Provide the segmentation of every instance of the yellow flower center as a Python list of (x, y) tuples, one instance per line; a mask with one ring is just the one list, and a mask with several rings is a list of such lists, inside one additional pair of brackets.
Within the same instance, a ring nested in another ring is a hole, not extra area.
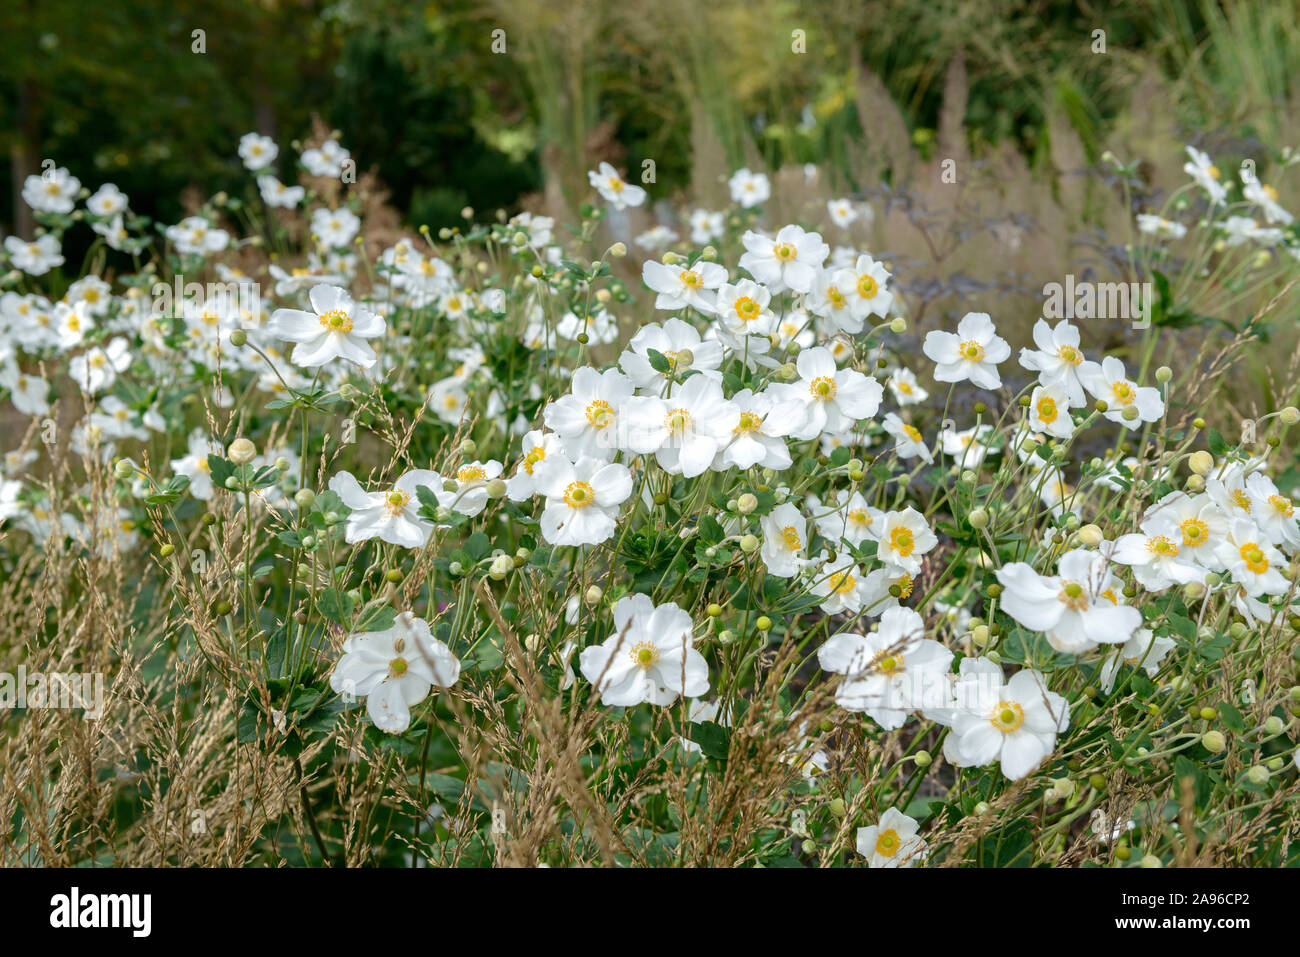
[(564, 500), (567, 505), (575, 509), (589, 506), (594, 500), (594, 490), (589, 483), (582, 481), (574, 481), (567, 486), (564, 495)]
[(349, 333), (353, 330), (353, 320), (344, 310), (329, 310), (320, 316), (320, 324), (330, 332)]
[(1038, 419), (1047, 424), (1053, 423), (1058, 417), (1058, 410), (1055, 401), (1050, 397), (1041, 397), (1037, 405)]
[(591, 402), (588, 406), (585, 413), (589, 422), (594, 428), (601, 429), (606, 428), (614, 422), (615, 414), (607, 402), (599, 399)]
[(856, 286), (857, 291), (860, 296), (865, 299), (869, 299), (873, 298), (877, 295), (879, 287), (877, 281), (869, 275), (861, 275), (858, 280)]
[(835, 309), (843, 309), (847, 304), (845, 297), (836, 286), (831, 286), (827, 288), (827, 299)]
[(1279, 196), (1277, 190), (1270, 185), (1266, 184), (1262, 186), (1262, 190), (1269, 199), (1275, 202), (1278, 200)]
[(612, 176), (607, 179), (607, 186), (613, 191), (617, 193), (623, 191), (625, 185), (621, 178), (616, 176)]
[(822, 376), (814, 378), (810, 386), (810, 393), (816, 400), (825, 402), (834, 399), (836, 392), (836, 384), (833, 378)]
[(1217, 166), (1211, 165), (1206, 169), (1209, 176), (1215, 180), (1219, 180), (1221, 176), (1221, 173)]
[(461, 467), (457, 472), (457, 480), (462, 483), (475, 483), (482, 482), (486, 477), (485, 469), (479, 466), (467, 465)]
[(973, 340), (969, 340), (961, 343), (959, 347), (959, 352), (964, 359), (975, 362), (982, 361), (985, 356), (985, 351), (984, 346), (977, 341)]
[(1073, 611), (1084, 611), (1090, 606), (1083, 586), (1076, 582), (1068, 582), (1057, 597)]
[(691, 422), (691, 415), (687, 410), (680, 408), (676, 408), (671, 410), (665, 418), (665, 425), (671, 434), (676, 435), (681, 435), (689, 426)]
[(774, 245), (773, 250), (774, 255), (779, 259), (786, 262), (793, 260), (797, 254), (796, 247), (792, 244), (787, 242)]
[(742, 296), (735, 300), (734, 305), (734, 309), (737, 315), (742, 321), (749, 322), (758, 318), (761, 313), (761, 307), (757, 301), (751, 297), (747, 296)]
[(892, 857), (896, 855), (901, 846), (901, 842), (897, 833), (894, 829), (888, 829), (879, 833), (876, 843), (876, 850), (878, 854), (887, 857)]
[(901, 654), (888, 654), (885, 650), (877, 653), (873, 662), (874, 666), (885, 673), (891, 675), (903, 667), (903, 658)]
[(1083, 355), (1081, 351), (1075, 347), (1070, 345), (1064, 345), (1059, 348), (1057, 353), (1059, 358), (1072, 366), (1078, 366), (1083, 360)]
[(914, 578), (909, 574), (905, 573), (893, 583), (899, 587), (900, 591), (899, 598), (909, 598), (914, 588)]
[(890, 533), (890, 548), (905, 558), (910, 555), (914, 549), (915, 543), (912, 531), (906, 527), (895, 527)]
[(832, 573), (829, 577), (829, 584), (833, 591), (838, 594), (845, 594), (851, 591), (855, 587), (856, 579), (848, 570)]
[(761, 428), (763, 421), (762, 417), (750, 411), (745, 411), (740, 414), (738, 426), (734, 430), (735, 433), (746, 433), (756, 431)]
[(1126, 407), (1134, 404), (1136, 396), (1136, 391), (1132, 384), (1126, 381), (1120, 381), (1112, 384), (1112, 393), (1115, 400)]
[(1203, 544), (1208, 540), (1209, 532), (1208, 524), (1203, 520), (1195, 518), (1190, 518), (1183, 521), (1180, 526), (1184, 546), (1193, 547)]
[(399, 657), (390, 661), (389, 673), (390, 677), (399, 678), (408, 671), (408, 662), (403, 658)]
[(782, 537), (788, 550), (793, 551), (799, 551), (803, 547), (800, 536), (797, 529), (793, 526), (787, 526), (781, 530)]
[(394, 516), (401, 512), (410, 501), (410, 497), (408, 493), (398, 489), (394, 489), (387, 494), (385, 501), (385, 506), (386, 510), (390, 516)]
[(996, 729), (1006, 734), (1016, 731), (1024, 721), (1024, 715), (1022, 706), (1014, 702), (1000, 701), (990, 714), (990, 721)]
[(1230, 496), (1234, 504), (1239, 508), (1246, 512), (1251, 512), (1251, 503), (1246, 493), (1241, 489), (1231, 489)]
[(914, 394), (914, 389), (910, 382), (903, 380), (895, 380), (894, 385), (897, 390), (905, 395), (911, 396), (910, 395)]
[(692, 270), (688, 270), (681, 273), (681, 280), (684, 285), (693, 290), (701, 288), (703, 281), (701, 276), (696, 272)]
[(524, 461), (523, 466), (527, 474), (532, 475), (535, 467), (537, 463), (545, 459), (546, 454), (544, 447), (539, 445), (531, 449), (527, 454)]
[(1257, 543), (1251, 542), (1241, 546), (1240, 553), (1248, 569), (1254, 574), (1263, 574), (1269, 570), (1269, 560)]
[(1178, 546), (1168, 538), (1164, 536), (1155, 536), (1148, 543), (1148, 548), (1152, 553), (1164, 556), (1171, 557), (1177, 556), (1180, 550)]
[(1281, 516), (1289, 518), (1294, 514), (1294, 507), (1289, 499), (1279, 494), (1269, 496), (1268, 501)]
[(648, 669), (658, 662), (659, 656), (659, 649), (651, 641), (642, 641), (631, 649), (630, 656), (634, 665), (644, 670)]
[(904, 424), (903, 429), (905, 433), (914, 443), (920, 443), (922, 440), (922, 436), (919, 430), (909, 424)]
[(873, 524), (873, 517), (864, 509), (855, 509), (848, 512), (848, 519), (855, 524), (867, 526)]

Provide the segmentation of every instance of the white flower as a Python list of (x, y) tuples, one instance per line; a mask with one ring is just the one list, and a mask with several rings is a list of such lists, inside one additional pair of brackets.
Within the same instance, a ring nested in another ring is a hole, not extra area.
[(0, 386), (10, 390), (10, 398), (17, 410), (26, 415), (36, 416), (48, 414), (50, 407), (47, 399), (49, 387), (48, 382), (39, 375), (23, 373), (12, 361), (0, 366)]
[(96, 346), (70, 360), (69, 365), (69, 376), (88, 394), (96, 394), (110, 387), (116, 379), (118, 373), (125, 371), (132, 361), (127, 341), (120, 337), (114, 337), (105, 348)]
[(884, 431), (896, 439), (894, 450), (899, 459), (907, 459), (919, 457), (928, 462), (933, 461), (933, 454), (920, 431), (913, 426), (903, 421), (896, 413), (890, 412), (885, 415), (881, 425)]
[(1253, 178), (1243, 186), (1243, 196), (1249, 202), (1259, 207), (1264, 214), (1267, 222), (1271, 224), (1277, 223), (1286, 226), (1293, 222), (1294, 217), (1277, 202), (1278, 194), (1273, 187), (1263, 184)]
[(806, 518), (792, 503), (782, 503), (760, 519), (762, 538), (760, 555), (770, 575), (785, 578), (794, 577), (809, 561), (807, 555), (808, 535)]
[(1292, 500), (1281, 494), (1274, 482), (1261, 472), (1252, 472), (1246, 479), (1245, 488), (1250, 499), (1252, 520), (1271, 543), (1294, 553), (1300, 546), (1300, 529)]
[[(688, 368), (699, 372), (704, 377), (716, 380), (722, 378), (719, 369), (723, 358), (721, 344), (714, 340), (702, 340), (697, 328), (682, 320), (672, 316), (661, 325), (650, 323), (640, 328), (620, 357), (618, 363), (639, 390), (658, 395), (671, 383), (673, 378)], [(668, 359), (669, 367), (664, 373), (656, 370), (651, 363), (649, 352), (652, 348)], [(688, 367), (679, 365), (679, 354), (689, 352), (691, 359)]]
[(996, 334), (996, 328), (987, 313), (968, 313), (960, 320), (956, 334), (937, 330), (928, 333), (923, 344), (923, 353), (937, 364), (933, 375), (936, 381), (954, 383), (969, 379), (976, 386), (986, 389), (998, 389), (1002, 384), (996, 365), (1010, 357), (1010, 346)]
[(530, 430), (523, 436), (522, 445), (523, 457), (519, 464), (513, 477), (507, 481), (507, 495), (511, 501), (520, 502), (538, 493), (538, 469), (548, 462), (563, 456), (560, 439), (556, 434), (539, 430)]
[(265, 203), (269, 206), (277, 208), (294, 208), (301, 203), (305, 195), (305, 189), (300, 186), (289, 186), (281, 182), (273, 175), (266, 174), (257, 177), (257, 184), (261, 195)]
[(486, 506), (489, 499), (487, 485), (490, 481), (499, 477), (502, 471), (502, 464), (494, 460), (467, 462), (458, 468), (454, 477), (455, 489), (444, 488), (445, 479), (432, 487), (439, 505), (471, 517), (479, 515)]
[[(1107, 402), (1105, 418), (1122, 426), (1158, 421), (1163, 415), (1165, 407), (1158, 388), (1140, 387), (1127, 378), (1123, 363), (1113, 356), (1106, 356), (1097, 368), (1084, 368), (1079, 371), (1079, 378), (1083, 385), (1094, 398)], [(1125, 420), (1123, 413), (1126, 408), (1134, 408), (1137, 412), (1137, 419)]]
[(1208, 155), (1188, 145), (1185, 149), (1190, 159), (1182, 168), (1190, 176), (1209, 194), (1211, 205), (1217, 205), (1226, 199), (1226, 187), (1219, 181), (1221, 174)]
[(887, 383), (894, 400), (901, 406), (923, 403), (929, 396), (928, 391), (921, 387), (914, 373), (907, 368), (899, 367), (892, 374)]
[(1219, 507), (1207, 494), (1191, 496), (1183, 492), (1170, 492), (1148, 510), (1140, 526), (1143, 532), (1153, 535), (1166, 535), (1180, 548), (1180, 557), (1193, 562), (1210, 571), (1218, 571), (1224, 567), (1216, 553), (1220, 544), (1225, 540), (1229, 523)]
[(1064, 386), (1060, 383), (1047, 386), (1036, 386), (1030, 398), (1029, 410), (1027, 421), (1030, 429), (1058, 438), (1067, 439), (1074, 434), (1074, 423), (1069, 411), (1070, 404), (1069, 397)]
[(1136, 216), (1138, 228), (1141, 233), (1154, 236), (1161, 239), (1181, 239), (1187, 234), (1187, 228), (1183, 224), (1169, 220), (1154, 214), (1143, 213)]
[(1023, 368), (1038, 372), (1040, 384), (1046, 387), (1058, 385), (1064, 388), (1071, 408), (1080, 407), (1086, 404), (1083, 385), (1079, 377), (1080, 373), (1099, 370), (1100, 366), (1095, 362), (1087, 361), (1079, 348), (1080, 338), (1079, 330), (1064, 319), (1054, 329), (1044, 320), (1039, 318), (1033, 329), (1033, 339), (1039, 350), (1021, 349), (1019, 361)]
[(712, 313), (715, 294), (710, 291), (716, 289), (727, 280), (727, 271), (723, 266), (701, 260), (689, 268), (676, 265), (667, 265), (656, 260), (647, 260), (643, 267), (643, 280), (647, 287), (658, 294), (655, 303), (655, 309), (676, 310), (692, 308), (704, 314)]
[(704, 245), (723, 236), (725, 217), (722, 212), (716, 212), (697, 208), (691, 212), (689, 219), (691, 231), (690, 237), (692, 242), (699, 245)]
[(1119, 604), (1118, 596), (1123, 584), (1110, 570), (1105, 554), (1074, 548), (1059, 559), (1057, 576), (1041, 576), (1025, 562), (1011, 563), (996, 571), (996, 577), (1004, 590), (1000, 598), (1003, 610), (1020, 624), (1033, 631), (1043, 632), (1054, 650), (1079, 655), (1098, 644), (1121, 644), (1128, 641), (1143, 621), (1139, 609)]
[(585, 321), (570, 310), (556, 324), (556, 333), (563, 338), (576, 341), (579, 335), (586, 335), (590, 343), (607, 344), (616, 341), (619, 337), (619, 329), (617, 319), (604, 308), (599, 307), (590, 311)]
[(165, 231), (166, 238), (173, 243), (180, 253), (190, 255), (201, 255), (224, 250), (229, 243), (230, 236), (226, 231), (213, 226), (202, 216), (192, 216), (183, 220), (178, 224), (167, 227)]
[(461, 421), (468, 398), (462, 378), (451, 376), (437, 382), (430, 387), (427, 403), (428, 407), (444, 422), (451, 425), (459, 425)]
[(666, 225), (658, 224), (637, 236), (634, 240), (635, 245), (648, 251), (655, 251), (664, 249), (679, 239), (678, 234)]
[(107, 183), (102, 185), (95, 193), (86, 200), (86, 207), (94, 216), (110, 219), (121, 214), (126, 211), (128, 204), (128, 199), (115, 184)]
[(1112, 655), (1105, 660), (1100, 673), (1100, 684), (1103, 691), (1109, 694), (1113, 689), (1120, 665), (1125, 664), (1143, 668), (1149, 677), (1153, 677), (1159, 672), (1161, 662), (1168, 653), (1176, 647), (1177, 643), (1174, 639), (1166, 637), (1156, 637), (1150, 629), (1140, 628), (1134, 633), (1133, 637)]
[(778, 401), (768, 392), (754, 393), (748, 388), (735, 393), (731, 401), (739, 411), (739, 419), (728, 442), (720, 449), (712, 465), (715, 470), (724, 471), (730, 467), (746, 469), (756, 466), (778, 470), (789, 468), (792, 462), (785, 437), (802, 424), (806, 413), (804, 404), (797, 401)]
[(842, 552), (832, 561), (824, 550), (815, 561), (820, 564), (815, 579), (809, 586), (809, 592), (823, 599), (818, 608), (829, 615), (844, 613), (856, 614), (866, 607), (873, 596), (873, 590), (866, 574), (848, 552)]
[(221, 445), (208, 437), (202, 429), (194, 429), (188, 440), (188, 451), (184, 457), (170, 460), (171, 469), (177, 474), (187, 476), (190, 480), (188, 491), (195, 499), (208, 500), (212, 498), (214, 488), (208, 461), (209, 454), (221, 455), (223, 450)]
[(301, 162), (311, 175), (335, 178), (341, 175), (344, 163), (350, 159), (349, 151), (341, 147), (336, 140), (330, 139), (321, 144), (319, 148), (308, 149), (301, 154)]
[[(855, 490), (843, 505), (820, 515), (814, 514), (814, 520), (820, 534), (831, 542), (838, 544), (843, 541), (855, 546), (869, 540), (876, 541), (883, 524), (884, 512), (867, 504), (861, 493)], [(822, 506), (819, 500), (810, 497), (815, 511)]]
[(792, 436), (802, 440), (816, 438), (824, 431), (836, 433), (848, 431), (861, 419), (873, 416), (878, 409), (884, 390), (879, 382), (854, 370), (838, 368), (829, 350), (822, 346), (800, 351), (796, 361), (799, 382), (773, 385), (769, 389), (777, 399), (801, 401), (805, 405), (806, 421)]
[(14, 236), (6, 237), (4, 245), (14, 267), (32, 276), (40, 276), (65, 262), (58, 239), (53, 234), (46, 234), (29, 243)]
[(836, 703), (849, 711), (864, 711), (885, 730), (894, 730), (902, 726), (910, 713), (933, 695), (932, 688), (939, 686), (950, 669), (953, 654), (939, 642), (924, 638), (925, 626), (921, 616), (911, 608), (894, 607), (881, 614), (879, 629), (864, 636), (845, 632), (828, 639), (817, 653), (821, 669), (847, 675), (836, 691)]
[(827, 205), (828, 214), (835, 225), (847, 230), (859, 218), (859, 214), (851, 200), (847, 199), (828, 200)]
[(547, 405), (544, 411), (545, 425), (560, 436), (566, 454), (570, 459), (593, 458), (610, 461), (620, 446), (620, 432), (625, 430), (621, 420), (625, 403), (633, 396), (633, 382), (615, 368), (601, 373), (590, 367), (581, 367), (574, 373), (569, 394)]
[(72, 212), (76, 198), (81, 188), (80, 181), (69, 173), (66, 167), (59, 167), (40, 174), (29, 175), (25, 180), (22, 194), (23, 200), (35, 211), (67, 214)]
[(985, 442), (986, 437), (994, 431), (991, 425), (983, 424), (962, 431), (945, 430), (940, 433), (943, 454), (953, 459), (956, 466), (960, 469), (977, 469), (992, 449)]
[(720, 450), (728, 444), (739, 424), (740, 409), (726, 398), (718, 382), (703, 375), (690, 376), (668, 399), (651, 396), (633, 397), (625, 406), (628, 427), (624, 440), (626, 447), (638, 454), (654, 453), (660, 466), (670, 473), (693, 477), (707, 470)]
[(745, 208), (750, 208), (766, 201), (770, 196), (770, 184), (767, 176), (761, 173), (753, 173), (747, 168), (742, 168), (734, 173), (729, 180), (729, 188), (732, 201), (738, 203)]
[(627, 183), (608, 162), (602, 162), (597, 171), (588, 171), (589, 182), (613, 208), (620, 210), (630, 206), (640, 206), (646, 200), (646, 193), (643, 188)]
[(881, 560), (912, 575), (919, 573), (921, 566), (921, 558), (937, 544), (937, 538), (926, 522), (924, 516), (913, 508), (908, 507), (903, 510), (886, 512), (880, 525), (877, 555)]
[(341, 657), (330, 676), (331, 689), (340, 694), (366, 698), (367, 710), (376, 727), (389, 734), (403, 733), (410, 725), (410, 708), (425, 699), (432, 687), (448, 688), (457, 683), (461, 664), (445, 643), (433, 637), (427, 622), (406, 611), (397, 615), (394, 625), (387, 630), (352, 634), (344, 641)]
[(1285, 593), (1291, 585), (1280, 570), (1286, 568), (1286, 560), (1280, 551), (1268, 542), (1253, 522), (1246, 519), (1235, 518), (1230, 521), (1226, 540), (1219, 546), (1218, 557), (1235, 582), (1242, 586), (1247, 596), (1254, 598), (1264, 595), (1277, 595)]
[(383, 335), (387, 325), (379, 315), (356, 305), (348, 292), (337, 286), (324, 284), (312, 287), (309, 297), (314, 313), (296, 309), (277, 309), (271, 316), (266, 329), (272, 336), (297, 343), (290, 358), (295, 364), (309, 368), (323, 365), (335, 358), (342, 358), (369, 370), (377, 360), (376, 354), (366, 340)]
[(1280, 229), (1260, 226), (1251, 216), (1229, 216), (1219, 224), (1225, 235), (1225, 246), (1235, 247), (1251, 241), (1266, 245), (1275, 245), (1283, 239), (1285, 233)]
[(746, 232), (741, 240), (747, 251), (740, 258), (738, 265), (775, 293), (787, 290), (805, 294), (812, 291), (822, 265), (829, 253), (829, 248), (818, 233), (807, 233), (799, 226), (791, 224), (781, 228), (773, 238), (752, 230)]
[(894, 808), (889, 808), (882, 814), (878, 824), (860, 828), (856, 832), (856, 851), (867, 858), (869, 867), (896, 868), (910, 867), (925, 856), (926, 842), (917, 835), (918, 822)]
[(545, 508), (540, 518), (540, 526), (544, 540), (553, 545), (596, 545), (609, 539), (615, 532), (619, 506), (633, 493), (631, 472), (623, 465), (585, 457), (574, 465), (562, 459), (553, 459), (537, 470), (535, 480), (536, 490), (546, 498)]
[(270, 165), (278, 155), (278, 147), (270, 137), (262, 136), (253, 131), (242, 136), (239, 143), (238, 152), (246, 168), (252, 171), (258, 171)]
[(952, 719), (952, 729), (944, 743), (944, 756), (954, 765), (960, 767), (984, 766), (1000, 761), (1002, 773), (1010, 780), (1022, 779), (1040, 765), (1055, 750), (1055, 736), (1069, 726), (1069, 705), (1062, 696), (1048, 690), (1042, 676), (1036, 671), (1024, 669), (998, 688), (991, 689), (974, 707), (960, 708)]
[(418, 516), (420, 506), (416, 488), (423, 486), (435, 492), (441, 490), (442, 479), (437, 472), (426, 470), (411, 470), (400, 477), (388, 491), (366, 492), (350, 472), (342, 471), (331, 478), (328, 487), (339, 495), (343, 502), (351, 511), (347, 518), (345, 541), (350, 544), (378, 537), (381, 541), (407, 548), (423, 548), (434, 526)]
[(352, 211), (346, 208), (331, 210), (322, 207), (313, 211), (310, 223), (310, 230), (322, 247), (336, 248), (347, 246), (360, 230), (360, 220)]
[(848, 302), (849, 309), (857, 324), (857, 329), (848, 328), (844, 331), (855, 332), (861, 331), (863, 321), (872, 315), (886, 317), (894, 303), (894, 296), (886, 287), (891, 274), (883, 265), (867, 255), (860, 255), (852, 267), (837, 273)]
[(583, 649), (579, 658), (581, 674), (600, 691), (602, 705), (629, 707), (645, 702), (660, 705), (672, 704), (679, 695), (698, 697), (707, 694), (709, 686), (707, 664), (692, 642), (693, 623), (689, 614), (672, 602), (656, 606), (647, 594), (633, 594), (620, 599), (613, 609), (615, 632), (602, 644)]
[(1194, 581), (1205, 582), (1206, 570), (1181, 553), (1182, 549), (1174, 537), (1165, 534), (1141, 532), (1122, 535), (1117, 538), (1109, 554), (1112, 561), (1133, 567), (1135, 579), (1145, 588), (1159, 593), (1172, 585), (1183, 585)]
[(769, 307), (771, 295), (767, 288), (748, 279), (742, 279), (733, 285), (725, 283), (718, 288), (712, 310), (721, 328), (734, 343), (742, 336), (769, 336), (775, 331), (777, 319)]

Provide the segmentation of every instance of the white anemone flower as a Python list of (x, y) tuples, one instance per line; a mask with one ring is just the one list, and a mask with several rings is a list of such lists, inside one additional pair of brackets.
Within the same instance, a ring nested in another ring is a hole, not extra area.
[(433, 687), (448, 688), (458, 681), (461, 664), (447, 645), (433, 636), (426, 621), (406, 611), (397, 615), (393, 626), (382, 631), (354, 633), (343, 642), (342, 654), (330, 677), (331, 688), (337, 693), (366, 699), (367, 710), (376, 727), (387, 733), (398, 734), (408, 729), (411, 719), (410, 708), (426, 698)]
[(1052, 647), (1061, 652), (1080, 654), (1099, 644), (1124, 644), (1142, 624), (1142, 613), (1134, 607), (1120, 604), (1118, 598), (1123, 584), (1110, 570), (1106, 554), (1074, 548), (1061, 556), (1055, 576), (1041, 576), (1027, 563), (1015, 562), (998, 569), (995, 575), (1004, 590), (1000, 598), (1003, 610), (1024, 627), (1045, 634)]
[(960, 320), (956, 333), (935, 330), (928, 333), (923, 344), (923, 353), (937, 364), (933, 374), (936, 381), (952, 383), (968, 380), (980, 388), (997, 389), (1002, 385), (997, 365), (1010, 357), (1011, 352), (1008, 343), (996, 334), (996, 328), (987, 313), (968, 313)]
[(546, 498), (545, 508), (540, 518), (540, 526), (544, 540), (553, 545), (596, 545), (609, 539), (615, 532), (620, 505), (631, 496), (633, 485), (630, 471), (623, 465), (590, 458), (580, 459), (575, 465), (557, 457), (538, 469), (535, 479), (536, 490)]
[(335, 285), (321, 284), (311, 288), (309, 299), (314, 312), (292, 309), (277, 309), (270, 317), (267, 330), (272, 336), (297, 343), (291, 355), (291, 362), (308, 368), (321, 366), (336, 358), (343, 358), (368, 370), (377, 362), (377, 356), (367, 340), (382, 336), (387, 329), (384, 319), (370, 310), (357, 306), (347, 291)]
[(895, 808), (889, 808), (882, 814), (878, 824), (860, 828), (856, 831), (856, 851), (867, 858), (868, 866), (874, 868), (906, 868), (923, 859), (926, 852), (926, 842), (917, 835), (919, 823)]
[(434, 527), (417, 514), (421, 506), (417, 493), (417, 487), (425, 487), (433, 491), (441, 490), (443, 480), (438, 473), (430, 470), (410, 470), (400, 477), (389, 490), (366, 492), (350, 472), (342, 471), (333, 476), (328, 485), (351, 511), (347, 518), (345, 539), (348, 545), (374, 538), (406, 548), (423, 548)]
[(709, 686), (707, 662), (692, 643), (693, 622), (689, 614), (672, 602), (656, 606), (648, 595), (638, 593), (621, 598), (613, 608), (614, 632), (604, 643), (583, 649), (579, 658), (581, 674), (601, 693), (601, 703), (607, 706), (630, 707), (645, 702), (663, 706), (671, 704), (680, 696), (700, 697), (708, 693)]

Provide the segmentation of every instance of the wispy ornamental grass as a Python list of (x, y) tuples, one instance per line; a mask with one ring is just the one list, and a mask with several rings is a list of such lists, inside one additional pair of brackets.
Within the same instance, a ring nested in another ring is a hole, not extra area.
[[(3, 859), (26, 864), (918, 866), (1284, 864), (1295, 862), (1296, 607), (1297, 355), (1263, 343), (1295, 284), (1295, 225), (1285, 219), (1288, 192), (1187, 151), (1161, 193), (1127, 160), (1109, 158), (1095, 181), (1115, 224), (1085, 254), (1029, 281), (1016, 272), (1041, 235), (1020, 211), (992, 213), (993, 192), (939, 205), (915, 186), (826, 197), (810, 172), (729, 171), (726, 202), (669, 217), (649, 240), (632, 228), (643, 196), (623, 169), (591, 171), (591, 201), (572, 223), (531, 213), (399, 236), (369, 191), (340, 188), (347, 150), (320, 136), (298, 162), (245, 147), (245, 164), (304, 188), (288, 200), (269, 182), (161, 229), (119, 208), (72, 215), (79, 187), (32, 183), (32, 203), (54, 251), (13, 249), (4, 300), (6, 414), (22, 426), (0, 482), (4, 664), (12, 672), (106, 674), (103, 716), (31, 705), (5, 724)], [(1100, 321), (1040, 318), (1039, 278), (1151, 282), (1147, 311)], [(125, 274), (94, 268), (71, 284), (47, 261), (87, 217), (108, 249), (138, 243), (142, 265)], [(156, 285), (180, 278), (232, 283), (231, 289), (155, 309)], [(1085, 234), (1081, 205), (1042, 207)], [(1233, 380), (1253, 363), (1268, 371), (1257, 388)]]

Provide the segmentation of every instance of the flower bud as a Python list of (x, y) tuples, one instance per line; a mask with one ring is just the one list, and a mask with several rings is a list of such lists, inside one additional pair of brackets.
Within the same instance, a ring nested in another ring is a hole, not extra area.
[(613, 258), (621, 258), (627, 256), (627, 246), (622, 242), (617, 242), (608, 249), (609, 255)]
[(587, 588), (584, 594), (584, 598), (589, 605), (594, 605), (600, 602), (603, 597), (603, 589), (599, 586), (593, 584)]
[(895, 317), (890, 323), (890, 329), (893, 334), (901, 334), (906, 331), (907, 323), (905, 319), (901, 317)]
[(832, 816), (839, 818), (843, 817), (847, 810), (845, 802), (842, 798), (834, 798), (827, 807)]
[(769, 631), (772, 626), (772, 622), (769, 616), (764, 615), (758, 617), (755, 623), (758, 630), (765, 632)]
[(493, 478), (486, 485), (486, 491), (489, 497), (495, 499), (499, 499), (505, 495), (507, 487), (505, 481), (499, 478)]
[(751, 514), (758, 507), (758, 501), (755, 495), (747, 492), (739, 496), (736, 500), (736, 509), (740, 514), (745, 515)]
[(1222, 752), (1226, 746), (1226, 739), (1223, 733), (1217, 730), (1211, 730), (1202, 735), (1201, 742), (1206, 749), (1212, 753), (1217, 754)]
[(252, 461), (257, 455), (257, 448), (249, 439), (241, 437), (231, 443), (228, 453), (229, 459), (237, 465), (245, 465)]
[(294, 500), (299, 507), (303, 509), (308, 509), (312, 507), (316, 499), (315, 493), (310, 488), (302, 488), (297, 491), (294, 496)]
[(1263, 727), (1266, 734), (1270, 736), (1276, 736), (1281, 734), (1285, 728), (1285, 724), (1279, 716), (1271, 715), (1264, 723)]
[(1255, 764), (1248, 769), (1246, 776), (1249, 782), (1258, 787), (1266, 784), (1271, 776), (1267, 767), (1261, 764)]
[(972, 527), (976, 529), (983, 529), (988, 525), (989, 517), (988, 511), (982, 507), (977, 507), (970, 512), (967, 516), (967, 520)]
[(508, 555), (499, 555), (492, 560), (489, 570), (489, 576), (495, 580), (503, 580), (514, 568), (514, 560), (512, 556)]
[(1203, 476), (1209, 473), (1214, 468), (1214, 458), (1208, 451), (1200, 450), (1193, 453), (1189, 458), (1189, 468), (1196, 474)]
[(1168, 383), (1172, 378), (1172, 370), (1167, 366), (1160, 366), (1155, 373), (1156, 380), (1161, 383)]
[(236, 347), (241, 347), (245, 345), (247, 341), (247, 337), (246, 332), (242, 329), (236, 329), (231, 332), (229, 339), (230, 343)]
[(1290, 426), (1300, 422), (1300, 409), (1294, 406), (1288, 406), (1281, 410), (1279, 414), (1280, 421), (1285, 425)]
[(1148, 854), (1143, 857), (1139, 865), (1144, 868), (1161, 868), (1163, 865), (1160, 859), (1153, 855)]
[(748, 554), (752, 553), (758, 549), (760, 543), (758, 538), (752, 534), (746, 534), (740, 539), (739, 544), (742, 551)]
[(915, 764), (919, 768), (926, 768), (932, 764), (933, 759), (929, 752), (925, 750), (919, 750), (914, 757)]
[(1095, 524), (1090, 523), (1082, 526), (1078, 529), (1077, 536), (1082, 544), (1089, 547), (1095, 547), (1101, 543), (1104, 539), (1104, 535), (1101, 529)]
[(121, 459), (115, 464), (114, 469), (115, 474), (120, 478), (125, 479), (132, 477), (135, 473), (135, 468), (131, 462), (125, 459)]

